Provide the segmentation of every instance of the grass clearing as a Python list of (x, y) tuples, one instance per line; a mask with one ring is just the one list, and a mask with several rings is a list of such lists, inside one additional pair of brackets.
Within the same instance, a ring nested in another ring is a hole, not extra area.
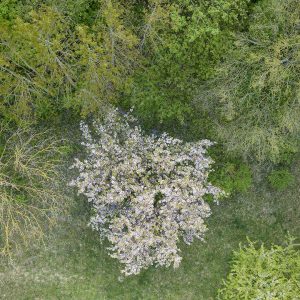
[(45, 249), (37, 248), (25, 253), (11, 265), (1, 264), (0, 283), (1, 299), (92, 299), (187, 299), (208, 300), (215, 299), (216, 293), (228, 271), (233, 250), (238, 248), (240, 243), (246, 243), (246, 236), (255, 241), (260, 241), (268, 245), (272, 243), (281, 244), (288, 232), (298, 238), (300, 237), (300, 183), (299, 176), (300, 158), (294, 163), (293, 172), (296, 179), (292, 186), (284, 192), (271, 190), (267, 184), (261, 185), (245, 194), (236, 195), (212, 207), (213, 214), (208, 221), (209, 230), (206, 236), (206, 243), (196, 242), (190, 246), (182, 245), (183, 259), (181, 266), (177, 270), (161, 268), (150, 268), (139, 275), (130, 277), (120, 281), (120, 267), (117, 261), (108, 256), (105, 247), (98, 242), (97, 234), (87, 227), (88, 215), (88, 208), (83, 199), (78, 199), (77, 211), (60, 225), (60, 229), (51, 235)]

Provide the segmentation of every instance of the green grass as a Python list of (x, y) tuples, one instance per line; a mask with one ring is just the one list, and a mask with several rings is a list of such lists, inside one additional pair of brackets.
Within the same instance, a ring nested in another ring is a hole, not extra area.
[(268, 245), (272, 243), (281, 244), (288, 232), (298, 238), (300, 233), (300, 204), (299, 181), (300, 160), (294, 164), (294, 174), (297, 179), (289, 189), (283, 192), (271, 190), (268, 184), (256, 184), (256, 188), (245, 194), (241, 194), (227, 199), (219, 205), (213, 205), (213, 214), (208, 221), (209, 231), (206, 237), (206, 243), (196, 242), (190, 246), (182, 245), (183, 262), (177, 270), (162, 268), (151, 268), (138, 275), (119, 281), (120, 267), (117, 261), (108, 256), (104, 245), (100, 245), (96, 233), (86, 226), (88, 218), (88, 208), (84, 203), (84, 199), (78, 199), (77, 211), (67, 220), (63, 222), (58, 230), (51, 235), (45, 249), (38, 248), (22, 255), (11, 265), (0, 264), (0, 298), (16, 300), (23, 299), (81, 299), (85, 300), (94, 299), (189, 299), (206, 300), (215, 299), (216, 293), (229, 270), (233, 250), (238, 248), (240, 242), (246, 243), (246, 235), (252, 240), (262, 241)]

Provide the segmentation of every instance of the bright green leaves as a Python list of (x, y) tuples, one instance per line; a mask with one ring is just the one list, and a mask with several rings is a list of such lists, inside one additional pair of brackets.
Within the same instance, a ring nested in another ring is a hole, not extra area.
[(247, 247), (240, 248), (240, 250), (235, 252), (231, 271), (226, 280), (223, 288), (219, 291), (219, 295), (218, 299), (222, 300), (231, 299), (243, 299), (247, 300), (256, 299), (263, 299), (294, 300), (299, 299), (300, 289), (299, 285), (300, 277), (300, 253), (297, 249), (297, 246), (291, 238), (287, 246), (273, 246), (269, 249), (262, 245), (258, 249), (251, 241)]
[(17, 3), (17, 1), (15, 0), (2, 0), (0, 4), (0, 20), (7, 19), (5, 20), (10, 20), (15, 14)]

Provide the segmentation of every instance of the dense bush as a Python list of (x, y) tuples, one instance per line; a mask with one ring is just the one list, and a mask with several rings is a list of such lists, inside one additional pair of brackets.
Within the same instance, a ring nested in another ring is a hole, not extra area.
[(95, 138), (91, 133), (87, 125), (81, 124), (87, 156), (84, 160), (77, 160), (74, 165), (79, 171), (79, 175), (71, 184), (77, 187), (80, 194), (84, 194), (92, 204), (94, 213), (90, 223), (100, 234), (101, 239), (107, 238), (112, 245), (110, 255), (116, 258), (125, 265), (123, 272), (127, 275), (139, 273), (143, 269), (154, 264), (158, 266), (168, 266), (172, 264), (177, 267), (181, 260), (178, 245), (180, 236), (189, 245), (195, 238), (202, 239), (207, 228), (203, 220), (210, 215), (209, 205), (203, 200), (204, 196), (210, 194), (215, 201), (223, 192), (209, 183), (207, 179), (212, 161), (206, 154), (206, 148), (213, 143), (207, 140), (191, 143), (184, 143), (180, 140), (172, 138), (166, 134), (159, 136), (144, 136), (139, 126), (130, 126), (135, 120), (129, 115), (122, 116), (116, 111), (110, 111), (102, 123), (95, 122), (93, 127)]
[(289, 170), (285, 169), (282, 169), (278, 170), (274, 170), (269, 174), (267, 178), (272, 187), (279, 190), (284, 190), (293, 183), (295, 179), (293, 175)]
[(99, 10), (102, 1), (94, 0), (66, 0), (64, 1), (58, 0), (2, 0), (0, 4), (0, 20), (13, 21), (17, 17), (25, 18), (31, 10), (38, 10), (41, 6), (45, 5), (51, 7), (59, 12), (65, 16), (67, 16), (69, 21), (70, 21), (74, 24), (81, 24), (81, 23), (89, 25), (93, 24)]
[(294, 300), (299, 299), (300, 291), (300, 253), (296, 246), (291, 239), (287, 246), (273, 246), (268, 250), (263, 244), (258, 249), (251, 241), (247, 247), (243, 247), (238, 251), (235, 252), (231, 271), (226, 280), (223, 288), (219, 291), (219, 295), (218, 299), (222, 300), (243, 299), (247, 300), (260, 299), (265, 300), (269, 299), (288, 300)]
[(279, 0), (261, 1), (255, 8), (249, 22), (248, 32), (241, 32), (237, 37), (235, 50), (229, 54), (227, 59), (220, 69), (217, 77), (208, 86), (208, 90), (204, 87), (200, 90), (198, 100), (196, 105), (202, 109), (208, 111), (217, 136), (226, 146), (228, 150), (252, 160), (277, 162), (285, 158), (286, 154), (296, 152), (299, 146), (300, 126), (299, 75), (300, 68), (299, 60), (300, 50), (299, 46), (300, 36), (300, 2), (296, 0), (283, 1)]
[(246, 165), (241, 162), (227, 162), (222, 164), (218, 163), (216, 165), (215, 172), (211, 173), (210, 179), (212, 183), (222, 188), (226, 193), (231, 194), (238, 192), (246, 192), (250, 187), (252, 183), (252, 173), (250, 168)]
[(36, 241), (44, 236), (46, 228), (55, 223), (58, 217), (66, 210), (69, 205), (68, 197), (63, 191), (61, 184), (62, 177), (59, 168), (62, 164), (62, 160), (64, 152), (62, 141), (57, 139), (47, 131), (43, 132), (37, 132), (27, 129), (17, 129), (12, 135), (6, 127), (1, 127), (0, 158), (0, 253), (5, 255), (9, 254), (16, 249), (25, 249), (32, 241)]

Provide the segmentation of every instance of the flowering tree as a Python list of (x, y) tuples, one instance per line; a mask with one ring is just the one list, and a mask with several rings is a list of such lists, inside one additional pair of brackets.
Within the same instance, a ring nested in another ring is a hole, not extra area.
[(88, 157), (84, 160), (77, 159), (73, 166), (79, 170), (79, 176), (70, 184), (77, 187), (79, 194), (84, 194), (92, 204), (94, 213), (90, 223), (100, 234), (102, 240), (106, 238), (111, 242), (110, 255), (126, 265), (122, 272), (126, 275), (137, 274), (143, 269), (151, 265), (178, 267), (181, 259), (177, 245), (180, 237), (189, 245), (195, 238), (202, 239), (207, 228), (203, 220), (210, 215), (210, 207), (202, 198), (209, 193), (216, 200), (223, 192), (209, 183), (207, 179), (212, 161), (206, 154), (206, 148), (214, 143), (204, 140), (194, 143), (187, 143), (164, 134), (158, 137), (153, 135), (149, 136), (144, 135), (139, 126), (133, 126), (136, 120), (130, 114), (122, 115), (115, 110), (109, 112), (102, 122), (94, 122), (92, 132), (84, 122), (80, 124)]

